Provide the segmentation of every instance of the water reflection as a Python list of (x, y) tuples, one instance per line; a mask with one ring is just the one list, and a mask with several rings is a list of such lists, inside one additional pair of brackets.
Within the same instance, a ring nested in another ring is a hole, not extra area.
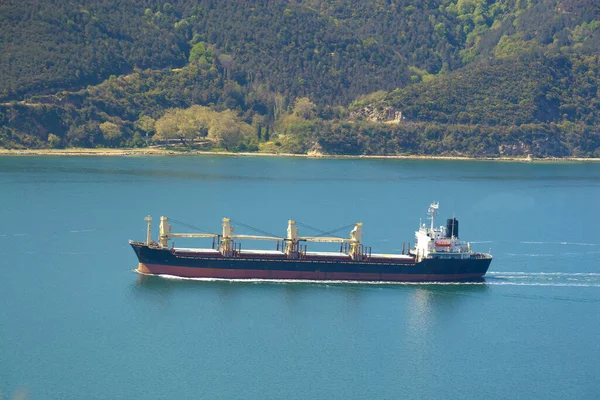
[(432, 302), (433, 292), (425, 288), (416, 288), (412, 297), (410, 297), (408, 314), (407, 329), (407, 339), (414, 345), (418, 346), (419, 349), (423, 349), (427, 346), (425, 338), (429, 337), (429, 332), (433, 324), (432, 317)]
[[(486, 296), (491, 288), (484, 284), (472, 284), (440, 285), (425, 284), (414, 287), (405, 309), (405, 320), (404, 330), (398, 334), (404, 334), (410, 349), (410, 355), (422, 359), (434, 359), (441, 350), (438, 341), (432, 339), (448, 329), (456, 329), (456, 321), (461, 320), (470, 313), (469, 309), (480, 302), (472, 299), (476, 297)], [(421, 374), (430, 373), (427, 366), (417, 364), (416, 368), (423, 369), (415, 372)]]
[(451, 285), (441, 284), (424, 284), (413, 287), (414, 291), (411, 300), (412, 310), (417, 311), (418, 314), (429, 314), (432, 310), (442, 308), (446, 314), (461, 303), (464, 299), (483, 294), (488, 292), (490, 288), (484, 284), (466, 284), (455, 284)]
[(472, 304), (472, 298), (489, 294), (490, 287), (484, 284), (466, 284), (444, 285), (436, 285), (427, 284), (417, 287), (411, 299), (411, 304), (410, 315), (414, 317), (413, 322), (418, 329), (430, 328), (434, 324), (441, 320), (447, 319), (463, 312), (462, 305), (466, 303)]

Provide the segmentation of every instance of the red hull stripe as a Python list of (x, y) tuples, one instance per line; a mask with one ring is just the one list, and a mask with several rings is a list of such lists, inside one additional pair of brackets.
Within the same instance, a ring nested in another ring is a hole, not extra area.
[(479, 273), (453, 274), (401, 274), (367, 273), (324, 272), (308, 271), (250, 270), (239, 269), (231, 270), (225, 269), (167, 266), (165, 265), (138, 263), (138, 271), (147, 274), (152, 274), (157, 275), (162, 274), (182, 277), (199, 278), (247, 279), (275, 279), (279, 280), (283, 279), (304, 280), (351, 280), (374, 281), (446, 281), (475, 279), (480, 278), (485, 274)]

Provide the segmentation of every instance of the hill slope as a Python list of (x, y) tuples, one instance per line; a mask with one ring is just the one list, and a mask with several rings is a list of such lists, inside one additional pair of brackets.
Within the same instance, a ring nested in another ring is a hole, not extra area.
[[(600, 117), (598, 98), (598, 56), (600, 52), (600, 4), (592, 0), (475, 0), (381, 1), (276, 0), (251, 2), (200, 0), (163, 2), (148, 0), (136, 0), (124, 3), (61, 0), (50, 5), (28, 0), (5, 2), (0, 8), (0, 25), (2, 29), (0, 73), (0, 146), (10, 147), (146, 145), (142, 137), (158, 133), (155, 125), (171, 108), (186, 110), (195, 105), (208, 106), (222, 118), (226, 115), (252, 127), (255, 133), (239, 138), (241, 147), (304, 152), (314, 147), (337, 153), (395, 154), (400, 152), (488, 154), (597, 155), (597, 128)], [(163, 138), (197, 134), (220, 145), (204, 116), (195, 115), (194, 129), (160, 123)], [(372, 123), (366, 109), (404, 115), (400, 124)], [(222, 114), (229, 108), (235, 114)]]

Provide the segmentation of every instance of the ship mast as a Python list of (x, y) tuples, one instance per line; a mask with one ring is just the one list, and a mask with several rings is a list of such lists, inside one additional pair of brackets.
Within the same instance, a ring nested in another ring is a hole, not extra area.
[(151, 236), (151, 226), (152, 218), (149, 214), (145, 219), (145, 220), (147, 223), (147, 234), (146, 245), (148, 245), (149, 246), (152, 241)]
[(294, 259), (298, 257), (298, 229), (294, 220), (288, 220), (288, 224), (286, 241), (285, 252), (289, 258)]
[(159, 234), (159, 243), (161, 248), (168, 248), (169, 242), (172, 238), (214, 238), (219, 236), (218, 234), (208, 233), (171, 233), (171, 226), (167, 217), (161, 215), (160, 219)]
[(439, 202), (434, 202), (436, 203), (431, 203), (428, 210), (429, 217), (431, 220), (431, 231), (434, 231), (434, 218), (436, 213), (437, 215), (437, 211), (439, 208)]

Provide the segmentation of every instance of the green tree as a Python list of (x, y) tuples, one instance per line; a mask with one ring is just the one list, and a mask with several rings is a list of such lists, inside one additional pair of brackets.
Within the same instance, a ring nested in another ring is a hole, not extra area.
[(235, 149), (244, 138), (252, 133), (252, 126), (238, 120), (236, 113), (230, 110), (225, 110), (225, 111), (215, 114), (212, 119), (209, 131), (209, 137), (213, 138), (220, 145), (228, 151)]
[(130, 145), (133, 147), (139, 148), (140, 147), (145, 147), (147, 144), (146, 140), (143, 138), (139, 132), (135, 132), (132, 139), (131, 140)]
[(72, 124), (66, 134), (66, 139), (70, 146), (77, 147), (87, 147), (89, 144), (88, 136), (86, 130), (84, 126)]
[(178, 133), (176, 115), (176, 109), (172, 109), (166, 111), (164, 115), (156, 121), (155, 126), (155, 130), (156, 132), (153, 138), (155, 140), (164, 141), (168, 144), (169, 140), (178, 138)]
[(118, 145), (122, 137), (122, 132), (120, 126), (112, 122), (107, 121), (100, 124), (99, 127), (104, 139), (111, 145)]
[(294, 103), (293, 114), (300, 117), (306, 119), (310, 119), (315, 117), (317, 106), (307, 97), (296, 98)]
[(168, 141), (172, 139), (179, 139), (183, 145), (188, 146), (188, 141), (193, 142), (196, 138), (207, 136), (209, 132), (209, 128), (216, 113), (209, 108), (197, 105), (195, 105), (187, 109), (172, 109), (167, 111), (155, 124), (156, 133), (154, 137), (157, 140), (163, 140)]
[(142, 114), (136, 122), (134, 123), (134, 127), (140, 131), (143, 132), (147, 140), (148, 137), (154, 133), (156, 121), (152, 118), (146, 115)]
[(56, 135), (52, 133), (51, 132), (48, 136), (47, 140), (49, 147), (53, 148), (57, 148), (59, 147), (61, 143), (61, 139)]
[(228, 54), (221, 54), (217, 57), (220, 63), (223, 67), (225, 71), (225, 75), (227, 79), (231, 79), (231, 71), (234, 65), (234, 60), (232, 56)]
[(190, 63), (197, 62), (202, 65), (209, 65), (213, 62), (215, 55), (214, 49), (202, 41), (201, 41), (193, 45), (192, 49), (190, 50), (190, 54), (188, 60)]

